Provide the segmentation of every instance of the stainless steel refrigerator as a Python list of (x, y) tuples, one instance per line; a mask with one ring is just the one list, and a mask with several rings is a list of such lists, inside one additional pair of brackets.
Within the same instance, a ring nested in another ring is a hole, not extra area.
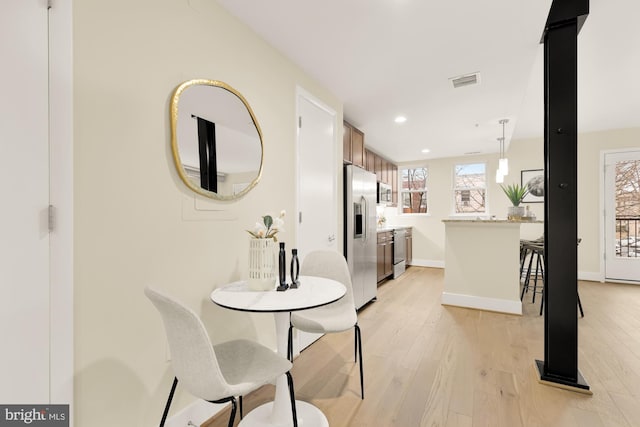
[(351, 274), (356, 309), (361, 307), (376, 297), (377, 291), (377, 281), (376, 272), (377, 267), (376, 194), (376, 175), (356, 166), (346, 165), (344, 169), (344, 226), (345, 235), (344, 242), (344, 251)]

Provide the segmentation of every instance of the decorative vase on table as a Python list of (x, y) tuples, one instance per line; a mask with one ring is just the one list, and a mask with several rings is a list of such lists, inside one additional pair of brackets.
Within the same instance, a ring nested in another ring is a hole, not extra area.
[(251, 290), (262, 291), (274, 290), (276, 283), (277, 265), (276, 248), (277, 242), (276, 235), (279, 231), (283, 231), (285, 211), (281, 210), (279, 217), (275, 217), (269, 214), (262, 216), (255, 226), (253, 230), (246, 230), (252, 237), (249, 241), (250, 246), (249, 259), (249, 278), (248, 282)]
[(273, 290), (276, 284), (276, 254), (275, 249), (277, 244), (272, 238), (251, 238), (249, 241), (249, 277), (248, 282), (250, 290), (261, 291)]

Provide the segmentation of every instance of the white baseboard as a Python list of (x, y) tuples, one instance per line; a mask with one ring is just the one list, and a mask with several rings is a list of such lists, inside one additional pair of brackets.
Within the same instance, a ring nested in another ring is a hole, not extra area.
[(203, 400), (197, 400), (173, 416), (167, 419), (165, 426), (168, 427), (184, 427), (188, 426), (190, 421), (194, 426), (199, 426), (203, 423), (208, 420), (219, 412), (226, 408), (229, 404), (215, 404), (207, 402)]
[(578, 271), (578, 280), (593, 281), (599, 282), (603, 282), (605, 281), (604, 274), (603, 274), (599, 272), (582, 272)]
[(417, 259), (413, 258), (410, 265), (413, 266), (427, 267), (436, 268), (444, 268), (444, 261), (440, 260), (425, 260)]
[(442, 292), (441, 303), (444, 305), (448, 305), (464, 307), (511, 314), (522, 315), (522, 304), (520, 300), (515, 301), (467, 295)]
[(636, 285), (640, 285), (640, 282), (638, 281), (623, 280), (613, 279), (606, 279), (606, 282), (610, 283), (629, 284)]

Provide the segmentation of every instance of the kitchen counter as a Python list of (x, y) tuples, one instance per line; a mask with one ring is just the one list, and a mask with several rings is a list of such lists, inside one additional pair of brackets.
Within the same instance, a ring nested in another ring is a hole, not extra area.
[(386, 226), (382, 227), (378, 227), (377, 229), (377, 232), (384, 232), (393, 231), (397, 229), (409, 229), (413, 227), (411, 226)]
[(515, 223), (519, 224), (530, 223), (543, 223), (543, 220), (533, 220), (525, 219), (521, 220), (499, 219), (482, 219), (474, 218), (472, 219), (447, 219), (441, 220), (445, 223), (493, 223), (497, 224), (502, 223)]
[(457, 220), (443, 220), (445, 227), (445, 270), (444, 287), (441, 300), (442, 304), (514, 314), (522, 314), (522, 306), (519, 295), (519, 251), (520, 227), (526, 221), (467, 219)]

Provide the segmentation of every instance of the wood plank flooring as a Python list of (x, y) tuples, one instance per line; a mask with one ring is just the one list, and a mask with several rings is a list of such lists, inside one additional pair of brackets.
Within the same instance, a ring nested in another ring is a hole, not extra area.
[[(412, 267), (399, 279), (386, 282), (378, 288), (378, 299), (359, 312), (359, 323), (362, 329), (365, 382), (365, 400), (360, 399), (358, 367), (353, 361), (354, 332), (326, 335), (301, 354), (294, 362), (293, 374), (297, 399), (311, 402), (323, 411), (332, 427), (401, 427), (640, 427), (640, 286), (580, 281), (579, 290), (585, 314), (579, 321), (579, 366), (594, 394), (590, 396), (538, 384), (534, 367), (534, 359), (543, 359), (543, 319), (538, 313), (540, 301), (531, 304), (531, 294), (525, 296), (523, 317), (440, 305), (444, 270)], [(273, 398), (274, 386), (266, 386), (244, 398), (245, 412)], [(207, 423), (207, 427), (227, 426), (228, 414), (227, 410)]]

